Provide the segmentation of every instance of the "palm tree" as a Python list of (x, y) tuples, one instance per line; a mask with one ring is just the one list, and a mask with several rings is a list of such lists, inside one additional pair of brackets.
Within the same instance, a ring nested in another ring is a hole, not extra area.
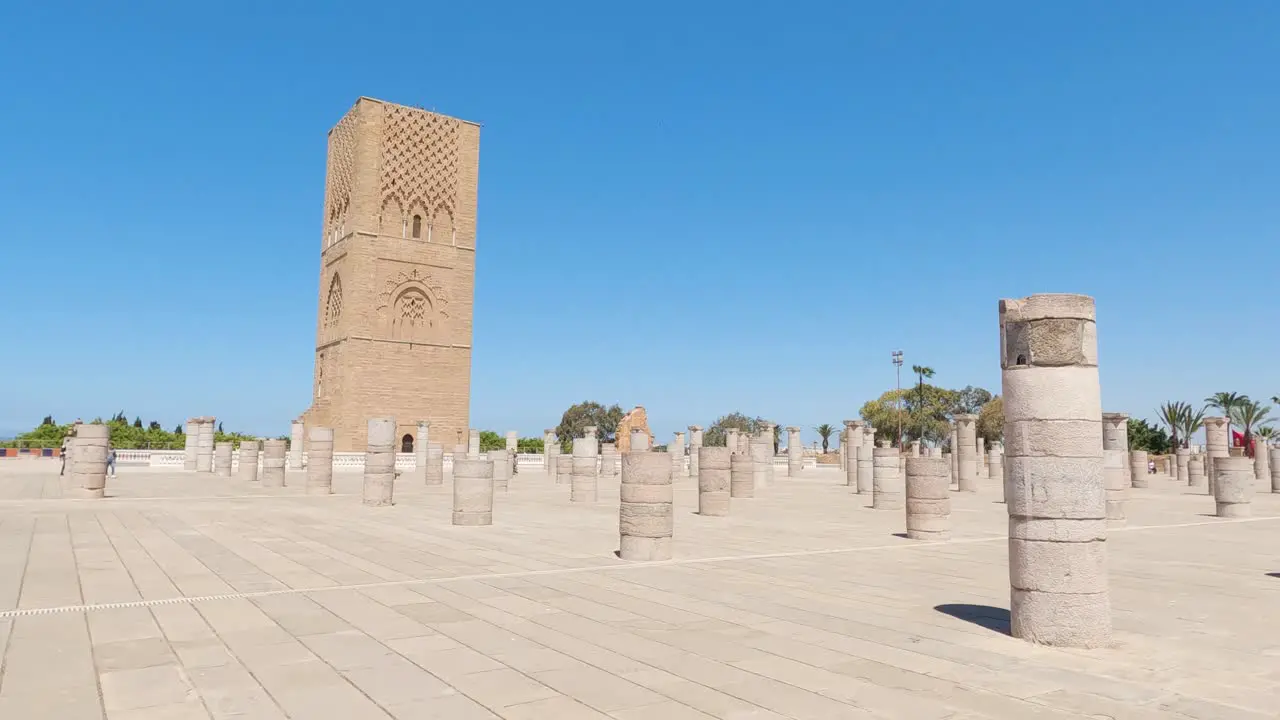
[(1247, 399), (1233, 407), (1230, 419), (1235, 421), (1242, 428), (1244, 448), (1247, 456), (1253, 457), (1251, 442), (1255, 429), (1268, 426), (1275, 420), (1268, 416), (1272, 408)]
[(1179, 401), (1171, 401), (1163, 404), (1159, 407), (1157, 415), (1160, 422), (1164, 423), (1169, 428), (1173, 446), (1175, 449), (1182, 447), (1179, 443), (1179, 433), (1184, 412), (1190, 408), (1186, 403)]
[(1190, 440), (1194, 434), (1204, 427), (1203, 419), (1206, 413), (1204, 409), (1197, 410), (1193, 410), (1189, 404), (1183, 403), (1183, 412), (1181, 420), (1181, 429), (1185, 444), (1189, 445)]
[(1231, 432), (1232, 416), (1233, 409), (1249, 400), (1247, 395), (1231, 392), (1219, 392), (1205, 399), (1207, 407), (1217, 408), (1227, 420), (1227, 431), (1228, 445), (1231, 445), (1232, 436)]
[(825, 455), (828, 451), (830, 437), (836, 432), (835, 428), (829, 424), (825, 423), (814, 428), (821, 438), (823, 452)]

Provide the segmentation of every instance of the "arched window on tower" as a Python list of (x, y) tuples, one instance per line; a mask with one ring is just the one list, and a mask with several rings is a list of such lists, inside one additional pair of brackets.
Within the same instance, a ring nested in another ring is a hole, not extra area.
[(414, 452), (414, 437), (410, 434), (405, 434), (402, 438), (400, 451), (403, 453), (410, 453)]
[(422, 237), (422, 216), (415, 214), (412, 219), (412, 238), (418, 239)]

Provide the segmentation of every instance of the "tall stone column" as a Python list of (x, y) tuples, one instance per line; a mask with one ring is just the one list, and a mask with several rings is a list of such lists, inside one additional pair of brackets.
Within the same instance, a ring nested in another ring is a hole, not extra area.
[(501, 450), (492, 450), (485, 454), (485, 459), (493, 465), (492, 472), (494, 491), (508, 492), (511, 473), (511, 460), (505, 448)]
[(232, 442), (215, 442), (213, 461), (214, 475), (222, 477), (230, 477), (234, 446)]
[(700, 456), (698, 451), (703, 445), (703, 427), (696, 425), (688, 426), (689, 434), (689, 477), (696, 478), (700, 475)]
[(216, 418), (210, 417), (201, 418), (197, 442), (196, 471), (201, 472), (213, 472), (212, 461), (216, 423)]
[(1255, 474), (1257, 481), (1264, 483), (1269, 483), (1271, 474), (1269, 453), (1269, 449), (1264, 440), (1259, 437), (1255, 437), (1255, 453), (1254, 462)]
[(958, 476), (958, 490), (964, 492), (974, 492), (978, 491), (977, 474), (976, 415), (968, 414), (954, 415), (958, 445), (956, 449)]
[(907, 459), (905, 487), (906, 526), (908, 539), (943, 541), (950, 539), (950, 514), (951, 510), (949, 474), (946, 461), (939, 457), (912, 457)]
[(430, 421), (421, 420), (417, 422), (414, 450), (415, 465), (413, 478), (419, 482), (426, 484), (426, 478), (430, 440)]
[(874, 468), (875, 428), (868, 424), (863, 426), (863, 431), (857, 459), (858, 468), (857, 483), (857, 494), (872, 494), (874, 484)]
[(1000, 349), (1005, 421), (1011, 599), (1011, 635), (1037, 643), (1086, 648), (1107, 646), (1112, 638), (1106, 556), (1106, 506), (1103, 476), (1102, 419), (1097, 360), (1096, 318), (1093, 298), (1081, 295), (1038, 295), (1000, 302)]
[(731, 453), (730, 462), (730, 473), (731, 479), (730, 492), (732, 498), (754, 498), (754, 463), (748, 454), (738, 453)]
[(921, 448), (921, 440), (913, 440), (908, 443), (907, 457), (922, 457)]
[[(976, 458), (977, 478), (988, 478), (989, 476), (985, 464), (986, 453), (985, 438), (979, 436), (976, 438), (977, 444)], [(976, 432), (976, 423), (975, 425), (975, 434)]]
[(788, 477), (794, 477), (799, 476), (803, 468), (803, 448), (801, 442), (800, 427), (790, 426), (786, 428), (788, 435), (788, 446), (787, 450), (788, 470)]
[(267, 488), (277, 488), (286, 486), (286, 478), (285, 469), (287, 445), (285, 440), (269, 439), (263, 442), (262, 459), (262, 487)]
[(196, 471), (197, 448), (199, 428), (199, 420), (196, 418), (189, 418), (184, 427), (184, 464), (183, 469), (187, 471)]
[(544, 440), (543, 463), (544, 471), (553, 475), (555, 467), (554, 463), (551, 459), (550, 449), (555, 442), (555, 433), (554, 429), (544, 429)]
[(313, 426), (307, 430), (307, 455), (305, 489), (306, 495), (328, 495), (332, 493), (333, 458), (334, 432), (332, 428)]
[(633, 451), (622, 456), (623, 467), (620, 494), (620, 557), (625, 560), (650, 561), (672, 559), (673, 516), (672, 463), (669, 452), (637, 452)]
[(673, 431), (673, 440), (668, 449), (672, 457), (673, 467), (673, 477), (681, 477), (685, 475), (686, 471), (684, 459), (685, 455), (685, 435), (683, 431)]
[(561, 447), (558, 438), (552, 434), (550, 442), (544, 445), (545, 458), (549, 464), (548, 473), (552, 482), (558, 484), (559, 480), (557, 479), (559, 464), (558, 460), (561, 454)]
[(600, 467), (599, 474), (601, 477), (612, 478), (618, 473), (618, 455), (615, 443), (602, 443), (600, 453)]
[(303, 421), (300, 418), (295, 420), (291, 423), (290, 444), (287, 459), (289, 468), (295, 470), (300, 470), (303, 466), (303, 459), (305, 430)]
[(443, 479), (444, 473), (443, 464), (444, 454), (442, 445), (437, 442), (430, 442), (427, 447), (427, 458), (425, 474), (425, 484), (428, 486), (439, 486), (443, 484)]
[(700, 473), (698, 477), (699, 497), (699, 514), (706, 516), (725, 516), (729, 514), (731, 491), (731, 455), (728, 448), (712, 447), (698, 447)]
[(905, 487), (901, 471), (900, 454), (898, 448), (890, 447), (888, 441), (882, 441), (881, 446), (873, 449), (873, 485), (872, 508), (879, 510), (901, 510), (904, 506)]
[(1103, 473), (1105, 492), (1105, 508), (1108, 525), (1114, 527), (1123, 525), (1126, 521), (1125, 506), (1129, 492), (1129, 483), (1127, 479), (1127, 455), (1125, 451), (1103, 449)]
[(1214, 493), (1217, 517), (1230, 518), (1251, 517), (1251, 504), (1254, 494), (1254, 469), (1252, 460), (1246, 456), (1214, 457), (1213, 463), (1215, 472)]
[(1129, 449), (1127, 433), (1127, 421), (1129, 417), (1126, 413), (1104, 412), (1102, 416), (1103, 420), (1103, 450), (1123, 450), (1126, 454), (1124, 469), (1124, 478), (1126, 487), (1132, 486), (1132, 481), (1130, 467), (1127, 455)]
[(764, 432), (766, 444), (767, 460), (765, 465), (766, 473), (766, 483), (771, 487), (775, 482), (775, 471), (774, 460), (777, 454), (777, 447), (775, 443), (775, 436), (776, 424), (768, 423), (765, 428)]
[(588, 428), (587, 433), (582, 437), (574, 441), (571, 462), (571, 502), (582, 502), (593, 503), (598, 500), (597, 456), (594, 433), (595, 428)]
[(454, 458), (453, 475), (454, 482), (452, 524), (456, 526), (485, 526), (492, 525), (492, 515), (494, 492), (494, 484), (492, 475), (493, 463), (485, 459), (461, 456)]
[(651, 449), (650, 439), (646, 431), (642, 429), (637, 428), (632, 430), (630, 441), (630, 448), (631, 452), (648, 451)]
[(395, 457), (396, 424), (393, 418), (373, 418), (368, 421), (368, 442), (365, 457), (363, 492), (363, 504), (367, 506), (389, 506), (394, 503)]
[(1188, 465), (1188, 486), (1192, 488), (1199, 489), (1207, 487), (1207, 477), (1205, 473), (1205, 463), (1204, 456), (1199, 453), (1189, 456)]
[(1229, 439), (1227, 427), (1227, 418), (1216, 416), (1203, 418), (1206, 441), (1205, 471), (1208, 481), (1208, 488), (1209, 494), (1214, 495), (1215, 479), (1214, 469), (1217, 458), (1229, 456)]
[(861, 449), (864, 422), (858, 420), (845, 420), (847, 448), (845, 474), (846, 486), (852, 488), (856, 493), (858, 484), (858, 466)]
[(1129, 451), (1130, 486), (1134, 488), (1147, 488), (1149, 484), (1148, 466), (1149, 456), (1146, 451), (1136, 450)]
[(1269, 448), (1270, 481), (1271, 493), (1280, 493), (1280, 445)]
[(772, 439), (762, 430), (751, 436), (750, 440), (749, 451), (754, 464), (753, 474), (755, 487), (759, 489), (769, 487), (768, 474), (768, 467), (772, 461)]
[(511, 431), (507, 431), (505, 437), (505, 448), (510, 456), (515, 457), (518, 453), (518, 432), (513, 430)]
[(1004, 454), (1003, 443), (997, 441), (993, 443), (989, 451), (989, 471), (992, 478), (1001, 482), (1002, 490), (1002, 502), (1003, 500), (1004, 466)]
[(244, 440), (240, 442), (238, 461), (238, 473), (241, 480), (248, 483), (259, 483), (258, 464), (260, 442), (255, 440)]
[(71, 472), (73, 485), (82, 488), (82, 496), (92, 498), (103, 498), (105, 494), (107, 460), (110, 441), (110, 427), (102, 424), (82, 424), (78, 428), (74, 442), (75, 450), (71, 459), (72, 463)]
[(476, 459), (480, 458), (481, 447), (480, 442), (480, 431), (477, 429), (470, 429), (467, 455), (471, 458)]
[(731, 452), (735, 454), (740, 451), (739, 430), (735, 428), (728, 428), (726, 431), (726, 446), (730, 448)]
[(958, 485), (959, 472), (958, 471), (958, 462), (959, 456), (958, 447), (959, 441), (958, 434), (954, 420), (951, 427), (949, 450), (950, 448), (950, 474), (952, 483)]
[[(555, 484), (570, 484), (572, 489), (572, 480), (574, 460), (573, 451), (567, 454), (562, 453), (556, 456), (556, 467)], [(578, 443), (574, 442), (574, 447), (576, 450)]]
[(1187, 448), (1176, 448), (1174, 457), (1176, 462), (1176, 478), (1180, 483), (1185, 485), (1189, 484), (1189, 470), (1190, 450)]

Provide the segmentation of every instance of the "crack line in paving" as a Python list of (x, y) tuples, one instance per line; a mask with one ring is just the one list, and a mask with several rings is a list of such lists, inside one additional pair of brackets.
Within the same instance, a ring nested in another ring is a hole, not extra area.
[[(0, 611), (0, 620), (23, 617), (65, 613), (148, 607), (236, 599), (247, 599), (292, 594), (305, 594), (332, 591), (351, 591), (387, 587), (445, 583), (462, 581), (572, 574), (601, 571), (605, 572), (673, 566), (814, 556), (881, 550), (911, 549), (983, 543), (1007, 539), (1007, 534), (932, 542), (897, 543), (884, 545), (781, 552), (749, 555), (690, 558), (610, 565), (516, 571), (499, 573), (480, 573), (445, 577), (301, 588), (285, 588), (273, 590), (107, 603), (19, 609)], [(1280, 516), (1212, 520), (1165, 525), (1131, 526), (1108, 528), (1109, 532), (1178, 528), (1280, 520)]]

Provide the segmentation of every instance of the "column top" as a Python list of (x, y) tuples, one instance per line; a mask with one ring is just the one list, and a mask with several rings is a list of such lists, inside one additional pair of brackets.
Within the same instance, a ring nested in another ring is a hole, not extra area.
[(428, 428), (430, 425), (430, 421), (424, 420), (419, 420), (416, 425), (420, 428)]
[(1119, 412), (1103, 412), (1101, 416), (1103, 420), (1116, 421), (1126, 420), (1130, 417), (1127, 413)]
[(703, 430), (703, 427), (698, 425), (688, 425), (688, 430), (692, 432), (698, 432)]
[(971, 422), (975, 421), (979, 417), (974, 414), (957, 414), (953, 416), (954, 421), (959, 422)]
[(801, 431), (799, 427), (793, 426), (789, 426), (785, 429), (790, 433), (797, 433)]

